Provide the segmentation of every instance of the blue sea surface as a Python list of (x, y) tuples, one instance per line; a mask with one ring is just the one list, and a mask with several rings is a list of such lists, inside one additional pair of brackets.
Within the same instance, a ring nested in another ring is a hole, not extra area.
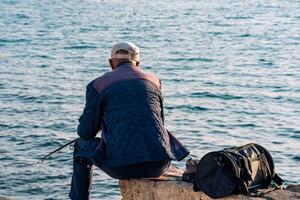
[[(132, 41), (141, 47), (141, 68), (156, 74), (162, 79), (165, 110), (166, 126), (177, 135), (190, 150), (192, 158), (200, 158), (208, 152), (226, 147), (254, 142), (265, 146), (272, 154), (275, 162), (276, 170), (289, 184), (300, 182), (300, 1), (253, 0), (245, 1), (221, 0), (192, 0), (188, 1), (178, 0), (151, 1), (143, 0), (126, 1), (122, 0), (51, 0), (47, 1), (35, 0), (0, 0), (0, 176), (0, 195), (18, 199), (67, 199), (69, 190), (72, 170), (72, 150), (67, 148), (54, 155), (46, 162), (38, 164), (38, 160), (49, 152), (75, 138), (78, 120), (85, 102), (85, 90), (87, 82), (110, 70), (107, 60), (110, 55), (110, 49), (113, 44), (123, 41)], [(92, 199), (121, 199), (117, 181), (109, 177), (99, 170), (95, 168), (92, 193)], [(184, 169), (185, 161), (173, 163)]]

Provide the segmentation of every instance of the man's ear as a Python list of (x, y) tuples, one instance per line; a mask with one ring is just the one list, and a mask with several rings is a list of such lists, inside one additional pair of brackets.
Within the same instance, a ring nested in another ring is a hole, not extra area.
[(140, 62), (136, 62), (136, 66), (139, 66)]
[(112, 59), (107, 60), (109, 61), (110, 66), (113, 71), (115, 67), (114, 66)]

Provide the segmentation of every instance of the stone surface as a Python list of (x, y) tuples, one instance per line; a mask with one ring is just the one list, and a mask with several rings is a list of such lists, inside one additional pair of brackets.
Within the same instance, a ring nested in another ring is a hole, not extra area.
[[(185, 200), (210, 200), (212, 199), (202, 192), (194, 192), (191, 183), (187, 183), (182, 181), (171, 180), (167, 181), (163, 181), (140, 179), (133, 180), (120, 180), (120, 185), (122, 200)], [(263, 195), (262, 197), (250, 197), (243, 195), (234, 195), (224, 198), (220, 198), (220, 200), (266, 200), (293, 200), (300, 199), (300, 185), (296, 185), (292, 190), (288, 189), (284, 190), (276, 190)]]
[[(121, 180), (119, 181), (122, 198), (122, 200), (210, 200), (212, 199), (202, 192), (193, 192), (193, 185), (189, 183), (178, 180), (182, 173), (182, 171), (175, 168), (171, 168), (164, 176), (154, 179), (143, 179)], [(234, 195), (224, 198), (220, 198), (220, 200), (285, 200), (295, 200), (300, 199), (300, 185), (289, 185), (286, 190), (276, 190), (263, 195), (262, 197), (251, 197), (243, 195)]]

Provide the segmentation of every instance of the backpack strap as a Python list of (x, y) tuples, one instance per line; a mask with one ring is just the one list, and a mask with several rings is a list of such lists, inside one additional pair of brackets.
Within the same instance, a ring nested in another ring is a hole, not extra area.
[(240, 164), (243, 170), (244, 170), (243, 173), (243, 178), (242, 176), (243, 180), (244, 180), (248, 182), (248, 181), (252, 181), (251, 171), (250, 169), (249, 162), (248, 158), (244, 157), (242, 157), (244, 158), (240, 160), (241, 162)]
[(270, 177), (272, 178), (273, 174), (271, 171), (269, 163), (267, 159), (266, 158), (265, 154), (263, 153), (259, 155), (260, 157), (263, 161), (267, 172)]
[(254, 197), (262, 197), (266, 194), (273, 191), (279, 189), (283, 189), (281, 188), (277, 186), (278, 187), (273, 187), (266, 189), (259, 189), (255, 192), (252, 192), (248, 194), (249, 196)]
[(282, 189), (284, 188), (284, 182), (282, 178), (280, 177), (279, 176), (277, 173), (274, 173), (273, 177), (272, 175), (272, 180), (273, 180), (275, 184), (278, 184), (276, 185)]
[(238, 177), (237, 178), (237, 183), (239, 188), (238, 188), (240, 192), (246, 195), (250, 195), (250, 193), (247, 186), (245, 182), (242, 178)]
[(274, 188), (281, 188), (281, 190), (284, 186), (284, 182), (282, 178), (278, 176), (279, 175), (274, 172), (275, 171), (271, 172), (271, 170), (269, 164), (264, 153), (259, 156), (261, 156), (263, 160), (266, 165), (267, 171), (268, 172), (270, 176), (272, 181), (278, 186)]
[(272, 174), (269, 163), (268, 162), (264, 153), (263, 153), (261, 154), (260, 155), (261, 159), (264, 161), (266, 170), (268, 174), (271, 178), (271, 180), (278, 186), (268, 188), (266, 189), (260, 189), (255, 192), (247, 193), (250, 195), (248, 196), (257, 197), (261, 197), (268, 193), (278, 189), (284, 189), (284, 182), (274, 171)]

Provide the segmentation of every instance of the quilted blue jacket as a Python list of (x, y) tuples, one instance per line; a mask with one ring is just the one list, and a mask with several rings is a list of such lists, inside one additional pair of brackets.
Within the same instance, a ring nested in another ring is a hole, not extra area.
[(113, 167), (117, 167), (141, 162), (169, 160), (173, 159), (177, 160), (181, 160), (189, 154), (188, 150), (172, 134), (168, 132), (164, 126), (163, 100), (161, 92), (161, 81), (155, 76), (144, 72), (141, 68), (133, 66), (129, 63), (121, 63), (116, 69), (101, 76), (90, 82), (87, 86), (85, 107), (82, 115), (79, 119), (78, 134), (82, 139), (87, 140), (96, 137), (97, 133), (101, 130), (102, 138), (105, 145), (105, 157), (104, 162)]

